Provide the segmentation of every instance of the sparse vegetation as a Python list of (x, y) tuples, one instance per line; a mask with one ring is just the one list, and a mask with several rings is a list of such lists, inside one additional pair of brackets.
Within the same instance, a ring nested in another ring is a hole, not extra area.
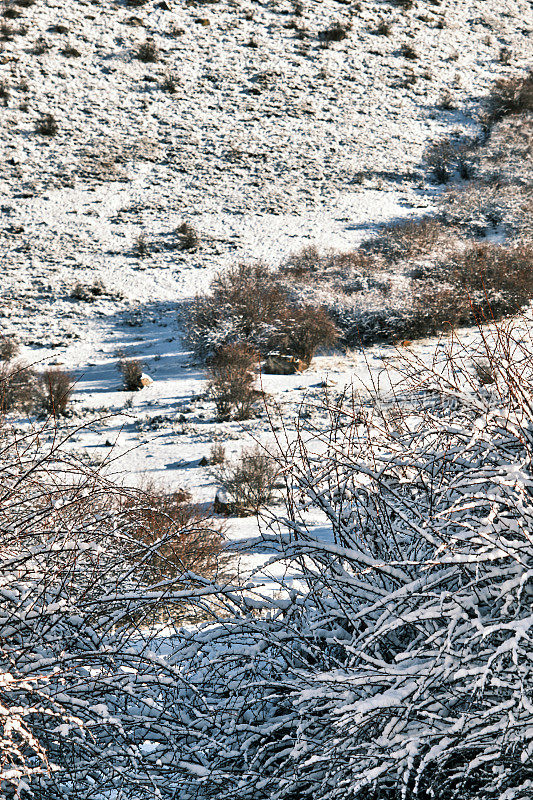
[(219, 465), (224, 463), (226, 459), (226, 450), (224, 445), (219, 442), (215, 442), (212, 446), (210, 450), (209, 461), (210, 465)]
[(150, 248), (146, 234), (140, 233), (136, 238), (134, 243), (133, 250), (134, 254), (139, 258), (143, 258), (147, 256), (150, 252)]
[(69, 401), (71, 397), (74, 385), (72, 377), (69, 373), (60, 368), (52, 368), (46, 369), (41, 377), (42, 395), (42, 405), (44, 411), (56, 418), (65, 415)]
[(143, 371), (143, 364), (140, 360), (133, 358), (127, 358), (121, 354), (119, 356), (118, 369), (122, 377), (124, 391), (140, 391), (143, 387), (142, 379)]
[(41, 118), (37, 121), (35, 129), (38, 134), (48, 137), (53, 137), (58, 133), (59, 127), (56, 119), (52, 113), (46, 113), (41, 116)]
[(215, 401), (218, 418), (223, 420), (234, 416), (239, 420), (248, 419), (258, 398), (254, 386), (258, 364), (258, 353), (246, 343), (238, 343), (227, 344), (219, 348), (210, 361), (208, 370), (209, 378), (208, 388)]
[(242, 451), (240, 458), (234, 461), (225, 461), (216, 471), (216, 475), (221, 485), (228, 494), (228, 508), (227, 512), (237, 516), (245, 516), (249, 514), (257, 514), (262, 506), (268, 505), (273, 500), (273, 493), (277, 472), (277, 465), (270, 455), (257, 445)]
[(0, 362), (0, 412), (20, 411), (31, 413), (41, 404), (41, 389), (37, 372), (31, 367), (21, 361), (8, 360)]
[(419, 56), (414, 46), (409, 43), (403, 43), (400, 48), (400, 55), (409, 60), (417, 60)]
[(16, 338), (12, 335), (0, 335), (0, 361), (7, 362), (11, 361), (19, 352), (19, 345)]
[[(216, 575), (221, 576), (229, 568), (230, 556), (225, 549), (226, 544), (221, 523), (213, 518), (212, 508), (194, 504), (189, 493), (182, 490), (170, 491), (152, 481), (145, 481), (139, 492), (123, 497), (122, 507), (131, 523), (132, 554), (138, 550), (137, 542), (143, 543), (143, 554), (142, 567), (147, 580), (154, 582), (168, 578), (175, 580), (189, 571), (205, 578), (211, 578)], [(144, 547), (153, 548), (151, 555), (146, 553)]]
[(337, 22), (319, 33), (319, 37), (323, 43), (328, 44), (331, 42), (339, 42), (347, 38), (353, 26), (349, 23)]
[(106, 294), (106, 290), (101, 280), (97, 280), (90, 284), (76, 283), (72, 290), (70, 295), (72, 299), (74, 299), (85, 302), (92, 302)]
[(261, 264), (251, 265), (242, 264), (216, 276), (212, 284), (210, 296), (199, 298), (190, 310), (188, 321), (189, 338), (200, 356), (209, 361), (223, 347), (229, 344), (246, 343), (257, 349), (261, 356), (266, 357), (273, 351), (292, 356), (305, 368), (319, 347), (332, 345), (337, 337), (336, 327), (323, 309), (308, 305), (299, 305), (291, 299), (290, 290), (283, 284), (282, 276), (271, 271)]
[(489, 98), (488, 106), (489, 122), (492, 124), (508, 115), (519, 114), (533, 110), (533, 70), (524, 76), (516, 76), (497, 80), (493, 86)]
[(145, 63), (153, 63), (158, 62), (161, 58), (161, 54), (158, 46), (155, 41), (151, 39), (148, 39), (139, 45), (136, 52), (136, 58)]
[(177, 229), (181, 249), (190, 251), (198, 249), (200, 242), (200, 237), (196, 228), (188, 222), (183, 222)]

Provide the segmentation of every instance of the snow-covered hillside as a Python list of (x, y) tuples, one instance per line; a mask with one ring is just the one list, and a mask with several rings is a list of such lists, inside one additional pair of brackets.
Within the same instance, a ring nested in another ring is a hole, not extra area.
[[(205, 289), (216, 271), (239, 261), (260, 258), (274, 265), (306, 244), (348, 249), (386, 221), (428, 213), (440, 189), (432, 184), (421, 156), (430, 141), (445, 134), (476, 133), (483, 98), (494, 79), (523, 69), (531, 55), (532, 14), (529, 0), (414, 2), (410, 9), (388, 0), (279, 2), (170, 2), (35, 2), (6, 5), (0, 65), (3, 98), (0, 172), (2, 227), (2, 333), (13, 333), (23, 345), (23, 357), (32, 364), (65, 366), (77, 377), (72, 425), (107, 416), (92, 432), (82, 431), (73, 442), (95, 462), (110, 457), (121, 481), (136, 482), (146, 472), (171, 487), (186, 486), (198, 500), (212, 500), (215, 488), (212, 473), (197, 464), (216, 440), (225, 442), (230, 456), (252, 435), (264, 440), (270, 428), (265, 415), (244, 423), (216, 423), (213, 403), (204, 397), (205, 376), (181, 342), (179, 312), (183, 303)], [(355, 375), (380, 367), (388, 348), (375, 348), (367, 354), (322, 354), (302, 376), (263, 376), (263, 390), (280, 402), (289, 421), (304, 398), (317, 399), (326, 380), (340, 389)], [(118, 350), (142, 359), (154, 383), (140, 393), (124, 393), (116, 366)], [(176, 228), (185, 220), (199, 231), (200, 247), (182, 251)], [(58, 122), (55, 136), (42, 135), (35, 130), (46, 113)], [(71, 296), (94, 284), (100, 291), (90, 302)]]

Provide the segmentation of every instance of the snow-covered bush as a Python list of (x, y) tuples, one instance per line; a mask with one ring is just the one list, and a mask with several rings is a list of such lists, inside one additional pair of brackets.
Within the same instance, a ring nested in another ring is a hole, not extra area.
[[(139, 541), (133, 553), (130, 521), (104, 480), (36, 440), (3, 434), (1, 453), (2, 603), (0, 612), (2, 792), (11, 798), (28, 783), (39, 800), (74, 796), (88, 800), (161, 798), (236, 800), (338, 800), (529, 800), (533, 790), (533, 664), (531, 658), (533, 583), (533, 350), (526, 328), (478, 332), (478, 346), (455, 341), (430, 367), (414, 358), (395, 372), (394, 391), (378, 396), (329, 396), (324, 402), (331, 421), (326, 430), (301, 419), (298, 438), (286, 440), (277, 470), (288, 484), (286, 516), (272, 520), (252, 546), (269, 554), (270, 584), (247, 577), (239, 585), (218, 584), (188, 573), (150, 587), (143, 581), (142, 560), (154, 554)], [(157, 609), (193, 603), (209, 620), (158, 638), (154, 621)], [(489, 383), (480, 375), (479, 363), (492, 375)]]
[(531, 658), (533, 583), (533, 421), (532, 414), (533, 378), (531, 346), (524, 344), (524, 331), (500, 330), (493, 336), (483, 332), (478, 355), (488, 362), (495, 381), (486, 385), (472, 366), (472, 354), (457, 343), (433, 369), (414, 361), (404, 367), (405, 384), (386, 400), (362, 403), (355, 397), (329, 399), (331, 426), (326, 434), (302, 427), (297, 443), (288, 447), (285, 467), (292, 475), (285, 520), (277, 520), (255, 545), (271, 553), (271, 573), (277, 557), (293, 580), (280, 583), (281, 593), (273, 600), (243, 595), (234, 621), (193, 633), (197, 651), (188, 665), (195, 687), (188, 759), (198, 764), (198, 778), (181, 796), (275, 800), (354, 798), (369, 800), (527, 800), (533, 793), (533, 664)]
[(322, 308), (301, 303), (283, 283), (280, 275), (261, 264), (240, 264), (233, 268), (218, 274), (212, 282), (210, 295), (198, 298), (187, 314), (186, 325), (189, 340), (199, 356), (210, 362), (222, 348), (243, 344), (254, 348), (264, 357), (274, 351), (293, 356), (308, 365), (317, 349), (323, 346), (331, 346), (335, 341), (338, 333), (333, 322)]
[(71, 456), (58, 435), (45, 429), (24, 435), (2, 427), (0, 433), (0, 795), (5, 798), (28, 797), (50, 800), (75, 796), (82, 799), (175, 797), (181, 739), (187, 724), (186, 701), (180, 699), (188, 679), (177, 666), (157, 653), (157, 619), (159, 612), (181, 619), (185, 602), (194, 602), (195, 592), (200, 608), (208, 607), (210, 581), (187, 570), (158, 576), (158, 584), (149, 584), (154, 558), (170, 549), (176, 537), (194, 531), (194, 522), (162, 530), (159, 538), (144, 542), (137, 532), (147, 519), (141, 496), (138, 515), (134, 514), (136, 493), (129, 492), (130, 502), (124, 504), (124, 493)]
[(251, 415), (258, 398), (258, 394), (254, 386), (259, 360), (259, 354), (246, 343), (238, 343), (222, 345), (214, 355), (209, 366), (209, 379), (208, 388), (209, 392), (214, 399), (218, 418), (224, 420), (233, 415), (239, 420), (248, 419)]

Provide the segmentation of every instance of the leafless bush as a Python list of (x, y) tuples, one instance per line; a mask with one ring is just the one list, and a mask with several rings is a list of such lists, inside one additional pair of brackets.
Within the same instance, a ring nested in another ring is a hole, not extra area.
[(37, 121), (35, 129), (38, 134), (49, 137), (55, 136), (58, 132), (59, 128), (57, 121), (51, 113), (46, 113)]
[(8, 362), (18, 355), (19, 347), (17, 340), (13, 335), (2, 335), (0, 338), (0, 361)]
[(74, 299), (85, 302), (93, 302), (107, 293), (104, 285), (101, 280), (97, 280), (90, 284), (84, 284), (77, 282), (73, 288), (70, 295), (72, 299)]
[(41, 405), (41, 390), (37, 373), (34, 369), (23, 362), (15, 361), (5, 361), (0, 364), (0, 409), (2, 413), (18, 410), (30, 413)]
[(226, 451), (224, 445), (216, 441), (212, 446), (210, 451), (209, 460), (210, 465), (219, 465), (225, 462), (226, 458)]
[(526, 76), (517, 76), (505, 79), (501, 79), (495, 82), (491, 90), (488, 104), (489, 122), (493, 123), (503, 117), (508, 115), (525, 113), (533, 110), (533, 71), (530, 71)]
[[(2, 597), (0, 618), (1, 736), (0, 783), (2, 797), (12, 800), (28, 794), (48, 800), (70, 796), (75, 785), (77, 796), (86, 798), (129, 793), (132, 785), (139, 800), (154, 797), (154, 787), (159, 785), (178, 797), (187, 785), (188, 768), (168, 764), (164, 753), (178, 752), (187, 714), (180, 698), (189, 680), (177, 665), (158, 651), (161, 644), (160, 627), (153, 623), (163, 614), (169, 628), (174, 624), (178, 640), (186, 604), (195, 604), (200, 616), (214, 618), (220, 585), (179, 566), (216, 568), (220, 537), (207, 535), (208, 523), (202, 512), (182, 512), (179, 501), (153, 493), (149, 496), (116, 488), (106, 478), (75, 459), (53, 430), (43, 429), (24, 434), (4, 427), (0, 431), (0, 582)], [(156, 584), (148, 580), (151, 574), (160, 576)]]
[(339, 331), (327, 311), (322, 308), (309, 305), (299, 307), (288, 307), (284, 314), (280, 315), (276, 321), (276, 328), (269, 338), (269, 350), (278, 352), (292, 356), (300, 362), (303, 369), (308, 367), (318, 347), (331, 347), (336, 343), (339, 336)]
[(143, 232), (136, 237), (133, 247), (133, 251), (136, 256), (140, 258), (144, 258), (148, 255), (150, 251), (150, 247), (146, 236)]
[(47, 413), (57, 417), (64, 415), (73, 391), (74, 383), (71, 375), (60, 368), (52, 368), (45, 370), (41, 378), (42, 392), (42, 402), (43, 408)]
[(190, 224), (191, 223), (184, 222), (177, 229), (180, 239), (180, 245), (183, 250), (194, 250), (198, 248), (200, 243), (200, 238), (198, 232), (195, 227)]
[(450, 284), (464, 287), (480, 307), (486, 306), (488, 316), (498, 317), (508, 313), (514, 313), (522, 308), (533, 296), (533, 247), (530, 243), (515, 246), (490, 243), (475, 243), (462, 250), (451, 255), (445, 268), (448, 273)]
[(258, 396), (253, 387), (255, 380), (258, 363), (258, 354), (253, 348), (243, 343), (236, 343), (221, 346), (210, 362), (208, 370), (209, 378), (208, 388), (215, 401), (218, 419), (226, 419), (233, 415), (238, 419), (249, 419)]
[(153, 556), (143, 559), (143, 568), (150, 581), (159, 581), (168, 577), (173, 579), (188, 572), (207, 578), (222, 574), (229, 566), (230, 555), (225, 549), (225, 542), (220, 522), (214, 520), (211, 508), (192, 503), (190, 494), (182, 490), (169, 491), (152, 481), (148, 481), (143, 484), (139, 493), (125, 496), (122, 507), (127, 513), (131, 512), (131, 531), (133, 552), (138, 551), (138, 541), (153, 549)]
[(252, 543), (269, 555), (269, 575), (280, 575), (278, 590), (241, 599), (232, 619), (195, 634), (195, 657), (203, 693), (195, 682), (191, 702), (210, 734), (190, 741), (187, 752), (208, 770), (191, 778), (201, 797), (217, 796), (221, 780), (228, 800), (257, 800), (258, 780), (264, 798), (336, 800), (348, 792), (353, 800), (397, 799), (468, 800), (507, 798), (526, 800), (532, 770), (528, 758), (533, 712), (530, 702), (531, 562), (533, 555), (533, 508), (530, 491), (533, 454), (531, 407), (533, 352), (522, 331), (498, 330), (489, 338), (479, 331), (480, 351), (500, 365), (497, 390), (480, 386), (470, 367), (471, 349), (454, 340), (430, 370), (414, 356), (401, 367), (402, 389), (365, 404), (364, 426), (357, 394), (323, 404), (331, 423), (320, 434), (310, 422), (286, 453), (283, 466), (290, 481), (286, 511)]
[(258, 513), (261, 507), (267, 505), (272, 501), (274, 485), (277, 473), (277, 466), (275, 462), (265, 451), (258, 446), (248, 449), (244, 449), (239, 459), (235, 461), (226, 461), (217, 469), (215, 474), (222, 486), (228, 494), (228, 509), (230, 513), (239, 516)]
[(159, 48), (154, 40), (148, 39), (139, 45), (136, 52), (136, 58), (145, 63), (154, 63), (160, 60), (161, 56)]
[(341, 41), (348, 37), (349, 33), (353, 26), (349, 23), (336, 22), (328, 28), (319, 33), (319, 37), (324, 43), (337, 42)]
[(445, 138), (432, 143), (426, 150), (424, 156), (426, 162), (431, 169), (438, 183), (444, 184), (449, 181), (454, 168), (457, 155), (456, 147), (449, 138)]
[(407, 43), (403, 43), (400, 48), (400, 55), (409, 60), (416, 60), (419, 58), (418, 53), (413, 45)]
[(124, 391), (140, 391), (143, 387), (142, 379), (143, 371), (143, 364), (140, 360), (133, 358), (128, 358), (121, 356), (118, 363), (118, 368), (122, 376)]
[(415, 220), (405, 220), (388, 225), (382, 229), (379, 235), (365, 241), (362, 246), (364, 250), (370, 253), (378, 253), (391, 262), (419, 257), (431, 253), (438, 246), (445, 244), (450, 238), (450, 227), (443, 224), (433, 217), (423, 217)]
[(336, 329), (324, 310), (308, 306), (300, 307), (291, 299), (289, 290), (282, 284), (281, 277), (261, 264), (251, 265), (241, 264), (215, 277), (211, 287), (212, 295), (199, 299), (191, 310), (188, 321), (189, 336), (198, 353), (204, 357), (212, 358), (221, 346), (242, 342), (248, 343), (264, 356), (275, 350), (309, 362), (317, 348), (333, 344), (336, 338)]

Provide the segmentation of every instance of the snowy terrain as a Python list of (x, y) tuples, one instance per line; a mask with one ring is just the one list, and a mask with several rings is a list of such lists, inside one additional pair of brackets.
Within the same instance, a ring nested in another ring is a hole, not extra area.
[[(300, 15), (289, 0), (266, 2), (148, 2), (144, 4), (39, 0), (8, 22), (0, 56), (0, 78), (6, 91), (2, 117), (0, 173), (3, 267), (2, 333), (15, 333), (28, 363), (65, 366), (77, 378), (72, 417), (61, 425), (82, 426), (72, 442), (95, 463), (108, 459), (119, 480), (130, 484), (152, 475), (170, 488), (186, 487), (199, 502), (212, 501), (217, 485), (210, 469), (197, 464), (217, 440), (231, 457), (253, 438), (269, 442), (270, 426), (266, 413), (244, 423), (215, 421), (214, 404), (205, 397), (205, 376), (182, 341), (179, 314), (185, 302), (206, 289), (215, 271), (241, 260), (260, 259), (274, 265), (307, 244), (348, 250), (386, 222), (429, 212), (440, 189), (432, 184), (421, 158), (428, 143), (442, 135), (478, 131), (477, 117), (491, 81), (523, 69), (531, 58), (532, 12), (529, 0), (416, 2), (410, 11), (386, 1), (307, 0)], [(303, 375), (262, 377), (262, 388), (281, 408), (288, 427), (301, 404), (320, 399), (325, 383), (335, 391), (380, 369), (397, 356), (391, 347), (374, 347), (365, 352), (321, 354)], [(116, 366), (118, 350), (141, 359), (154, 382), (139, 393), (124, 393)], [(196, 252), (180, 251), (176, 228), (186, 220), (199, 231), (201, 244)], [(101, 280), (106, 292), (91, 303), (70, 297), (75, 285), (90, 286)], [(34, 132), (37, 121), (50, 112), (58, 122), (58, 135), (46, 137)], [(136, 58), (138, 46), (153, 39), (159, 59), (147, 64)], [(343, 40), (324, 44), (324, 33), (336, 22), (351, 26)], [(254, 519), (231, 521), (230, 536), (253, 534)], [(415, 352), (431, 354), (434, 342), (416, 343)], [(146, 241), (148, 255), (138, 255), (139, 235)], [(377, 33), (382, 21), (390, 23), (390, 35)], [(415, 58), (405, 58), (405, 45), (412, 46)], [(513, 55), (501, 58), (502, 47)]]

